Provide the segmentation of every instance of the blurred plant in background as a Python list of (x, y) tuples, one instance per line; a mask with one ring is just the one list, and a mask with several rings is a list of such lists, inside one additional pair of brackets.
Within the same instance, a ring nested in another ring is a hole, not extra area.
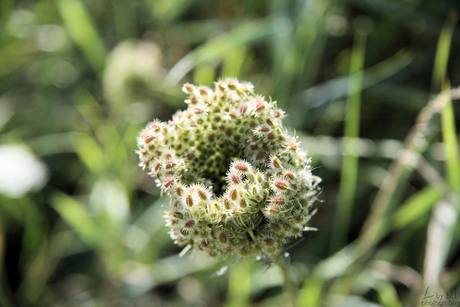
[[(17, 1), (0, 1), (0, 178), (0, 306), (290, 306), (289, 293), (294, 293), (298, 306), (420, 306), (433, 301), (431, 296), (458, 289), (460, 276), (459, 167), (457, 127), (459, 109), (450, 99), (460, 97), (460, 37), (457, 24), (458, 0), (365, 1), (361, 0), (333, 1), (295, 0), (291, 1), (187, 0), (103, 1), (68, 0)], [(289, 250), (290, 264), (284, 275), (280, 269), (245, 259), (233, 264), (227, 275), (211, 277), (218, 269), (232, 264), (222, 259), (208, 259), (201, 252), (179, 259), (180, 248), (172, 244), (162, 218), (167, 203), (153, 181), (136, 169), (135, 139), (138, 132), (150, 118), (169, 119), (176, 110), (186, 108), (180, 89), (185, 81), (211, 86), (216, 79), (231, 76), (250, 81), (263, 96), (271, 96), (287, 113), (286, 124), (298, 134), (301, 148), (313, 158), (314, 173), (323, 179), (320, 209), (312, 225), (320, 229)]]

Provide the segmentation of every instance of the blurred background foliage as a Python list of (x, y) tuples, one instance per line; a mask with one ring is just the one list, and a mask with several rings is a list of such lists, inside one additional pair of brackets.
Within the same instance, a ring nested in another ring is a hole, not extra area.
[[(459, 218), (460, 168), (456, 127), (460, 110), (450, 97), (459, 98), (460, 72), (460, 34), (457, 23), (458, 0), (132, 0), (62, 0), (20, 1), (0, 0), (0, 262), (0, 306), (292, 306), (285, 284), (290, 285), (299, 306), (421, 306), (427, 294), (446, 293), (460, 285), (460, 227)], [(314, 158), (315, 174), (323, 178), (319, 209), (311, 224), (320, 231), (306, 233), (303, 241), (288, 250), (290, 263), (284, 277), (280, 268), (248, 259), (232, 263), (231, 259), (208, 259), (199, 252), (179, 259), (180, 248), (171, 243), (162, 216), (169, 199), (162, 197), (153, 180), (139, 169), (135, 148), (136, 133), (152, 118), (168, 120), (176, 110), (185, 107), (180, 89), (184, 82), (211, 85), (218, 77), (233, 76), (253, 83), (257, 92), (269, 96), (288, 112), (287, 126), (296, 131), (302, 146)], [(228, 264), (232, 269), (217, 278), (212, 274)]]

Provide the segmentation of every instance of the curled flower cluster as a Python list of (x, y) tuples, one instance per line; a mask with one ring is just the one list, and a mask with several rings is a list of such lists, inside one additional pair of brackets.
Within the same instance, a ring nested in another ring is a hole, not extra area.
[(287, 135), (282, 123), (284, 112), (276, 107), (276, 102), (268, 102), (261, 96), (253, 94), (253, 86), (249, 83), (240, 83), (235, 79), (227, 79), (215, 83), (215, 90), (204, 86), (184, 85), (183, 90), (188, 96), (185, 102), (189, 105), (185, 111), (178, 111), (167, 124), (156, 120), (148, 124), (138, 137), (140, 165), (143, 169), (148, 169), (159, 185), (170, 197), (171, 210), (165, 216), (171, 237), (178, 244), (196, 248), (206, 252), (210, 257), (221, 254), (273, 258), (278, 255), (282, 245), (292, 238), (302, 236), (303, 232), (310, 228), (305, 226), (314, 213), (312, 206), (320, 179), (311, 174), (310, 162), (294, 137)]

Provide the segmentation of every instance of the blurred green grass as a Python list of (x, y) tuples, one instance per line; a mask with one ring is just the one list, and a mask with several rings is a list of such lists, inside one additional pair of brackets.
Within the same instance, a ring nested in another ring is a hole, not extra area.
[[(71, 0), (0, 1), (0, 177), (0, 306), (291, 306), (287, 285), (291, 285), (299, 306), (422, 306), (428, 286), (431, 294), (457, 289), (460, 282), (459, 162), (457, 126), (459, 122), (460, 38), (456, 15), (460, 8), (458, 1), (411, 0), (285, 1), (192, 0), (96, 1)], [(214, 80), (228, 75), (252, 82), (258, 92), (270, 97), (288, 112), (287, 128), (295, 130), (301, 143), (315, 162), (315, 174), (324, 179), (317, 214), (310, 224), (320, 231), (306, 233), (303, 241), (289, 249), (287, 272), (254, 260), (208, 259), (198, 252), (179, 259), (180, 249), (172, 244), (163, 221), (163, 206), (169, 206), (154, 183), (137, 165), (135, 138), (139, 130), (152, 118), (166, 119), (185, 105), (180, 88), (184, 81), (210, 85)], [(229, 272), (213, 278), (215, 272), (229, 264)]]

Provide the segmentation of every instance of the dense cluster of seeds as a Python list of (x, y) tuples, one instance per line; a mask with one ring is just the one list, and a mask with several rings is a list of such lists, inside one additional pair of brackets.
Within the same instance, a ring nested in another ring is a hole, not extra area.
[(261, 96), (253, 94), (253, 86), (249, 83), (240, 83), (235, 79), (227, 79), (215, 83), (215, 90), (204, 86), (184, 85), (183, 90), (188, 96), (185, 102), (189, 105), (185, 111), (178, 111), (167, 124), (156, 120), (148, 124), (138, 137), (140, 164), (142, 168), (150, 170), (150, 175), (156, 178), (158, 184), (171, 198), (171, 209), (165, 216), (171, 237), (178, 244), (197, 248), (212, 256), (220, 254), (273, 258), (277, 256), (282, 245), (292, 238), (301, 236), (304, 231), (309, 229), (306, 224), (314, 213), (312, 206), (320, 179), (311, 174), (310, 162), (294, 137), (288, 136), (282, 125), (284, 112), (276, 107), (276, 102), (268, 102)]

